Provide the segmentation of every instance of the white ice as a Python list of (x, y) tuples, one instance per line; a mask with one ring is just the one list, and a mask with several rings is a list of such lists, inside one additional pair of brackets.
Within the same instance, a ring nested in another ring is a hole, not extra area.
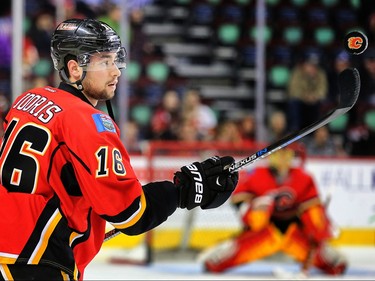
[(221, 274), (209, 274), (204, 272), (202, 266), (194, 259), (176, 259), (172, 254), (170, 259), (166, 258), (159, 260), (155, 259), (150, 265), (135, 265), (115, 264), (108, 262), (108, 258), (112, 254), (103, 250), (101, 252), (87, 268), (84, 277), (85, 280), (278, 280), (282, 279), (286, 280), (297, 279), (322, 280), (375, 280), (375, 247), (343, 247), (339, 249), (346, 255), (349, 262), (349, 266), (347, 272), (342, 276), (336, 277), (325, 275), (319, 271), (311, 269), (308, 277), (299, 275), (300, 267), (292, 261), (287, 259), (268, 259), (251, 263), (226, 272)]

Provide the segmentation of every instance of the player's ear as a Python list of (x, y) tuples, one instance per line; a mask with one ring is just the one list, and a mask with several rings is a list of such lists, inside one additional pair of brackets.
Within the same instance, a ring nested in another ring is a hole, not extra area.
[(69, 72), (69, 77), (72, 78), (73, 81), (76, 81), (80, 79), (82, 75), (82, 69), (75, 60), (69, 60), (67, 63), (67, 68)]

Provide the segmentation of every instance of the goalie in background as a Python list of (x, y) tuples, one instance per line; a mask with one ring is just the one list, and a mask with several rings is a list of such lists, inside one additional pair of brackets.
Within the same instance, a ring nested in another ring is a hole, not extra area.
[(209, 272), (222, 272), (228, 269), (268, 257), (279, 252), (286, 254), (302, 265), (302, 273), (307, 274), (308, 268), (315, 267), (330, 275), (339, 275), (344, 273), (347, 267), (346, 257), (328, 245), (328, 240), (334, 237), (330, 222), (323, 204), (320, 199), (317, 187), (311, 175), (302, 169), (293, 164), (296, 159), (294, 146), (290, 145), (270, 155), (268, 164), (264, 166), (258, 166), (242, 177), (231, 197), (231, 203), (235, 206), (244, 228), (237, 236), (219, 244), (201, 254), (201, 260), (204, 264), (205, 270)]

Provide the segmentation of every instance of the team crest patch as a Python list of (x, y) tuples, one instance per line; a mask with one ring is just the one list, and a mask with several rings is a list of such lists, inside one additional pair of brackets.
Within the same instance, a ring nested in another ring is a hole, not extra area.
[(112, 120), (109, 116), (105, 114), (98, 113), (92, 115), (93, 118), (98, 132), (116, 132), (116, 130)]

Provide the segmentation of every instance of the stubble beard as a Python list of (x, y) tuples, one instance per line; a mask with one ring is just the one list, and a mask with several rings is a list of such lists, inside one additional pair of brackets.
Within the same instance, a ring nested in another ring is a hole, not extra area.
[(86, 85), (84, 85), (84, 90), (86, 95), (91, 98), (99, 101), (103, 101), (111, 99), (114, 97), (114, 91), (110, 91), (105, 89), (100, 90), (95, 86), (92, 85), (94, 84), (90, 82), (92, 81), (87, 81)]

